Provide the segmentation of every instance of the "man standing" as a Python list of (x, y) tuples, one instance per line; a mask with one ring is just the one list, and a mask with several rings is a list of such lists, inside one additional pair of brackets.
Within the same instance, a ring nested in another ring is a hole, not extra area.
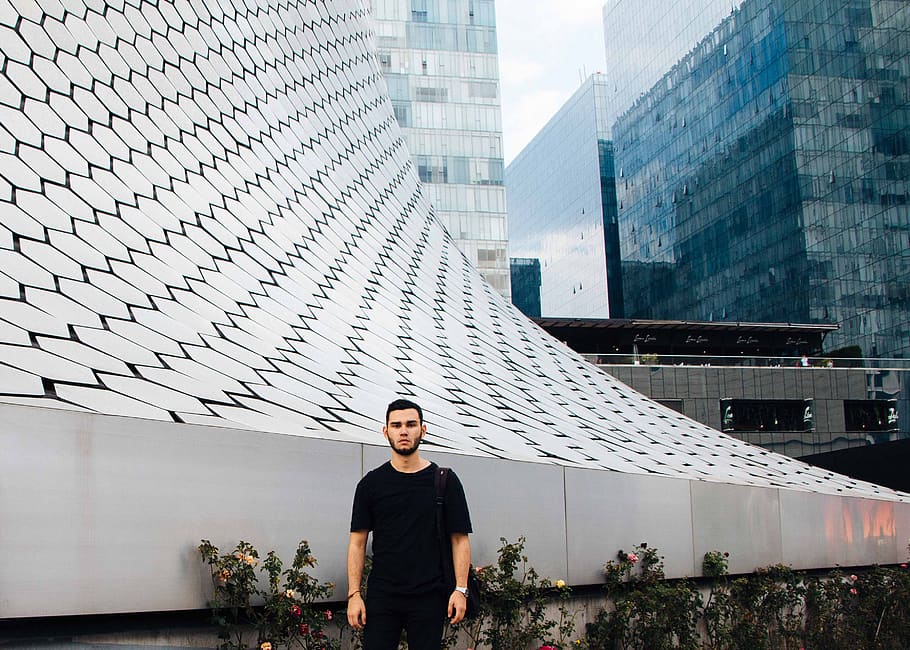
[[(363, 641), (364, 650), (397, 650), (402, 630), (407, 632), (409, 650), (440, 650), (445, 617), (455, 624), (463, 619), (466, 605), (470, 550), (468, 534), (473, 532), (462, 486), (454, 472), (449, 471), (444, 502), (446, 533), (449, 537), (455, 577), (455, 590), (443, 571), (443, 554), (448, 548), (440, 548), (436, 524), (436, 464), (420, 457), (419, 446), (426, 434), (421, 408), (412, 401), (398, 399), (389, 404), (382, 431), (392, 449), (391, 460), (366, 474), (357, 486), (353, 503), (348, 558), (348, 621), (355, 628), (364, 630)], [(373, 534), (373, 562), (365, 598), (361, 590), (367, 539), (371, 530)]]

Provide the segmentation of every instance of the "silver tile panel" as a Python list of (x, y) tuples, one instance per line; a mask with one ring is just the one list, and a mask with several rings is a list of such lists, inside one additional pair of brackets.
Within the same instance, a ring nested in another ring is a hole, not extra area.
[[(19, 525), (4, 528), (0, 583), (4, 594), (17, 594), (0, 602), (0, 617), (81, 614), (190, 609), (205, 607), (206, 570), (194, 547), (206, 537), (225, 551), (244, 538), (262, 551), (274, 549), (284, 558), (292, 557), (297, 540), (307, 538), (320, 562), (313, 573), (321, 579), (339, 580), (343, 574), (350, 499), (361, 469), (359, 446), (221, 428), (198, 427), (7, 405), (0, 407), (7, 449), (16, 452), (0, 456), (0, 514)], [(108, 588), (126, 582), (143, 585), (141, 589)]]
[[(854, 566), (874, 563), (885, 564), (900, 562), (907, 557), (906, 539), (901, 543), (894, 506), (892, 502), (837, 496), (780, 491), (783, 552), (786, 563), (799, 568), (820, 568), (836, 566)], [(904, 508), (902, 520), (906, 522), (907, 512)]]
[(693, 562), (693, 532), (690, 484), (688, 480), (566, 468), (566, 489), (569, 571), (569, 583), (574, 584), (600, 584), (603, 580), (603, 564), (616, 558), (618, 550), (630, 551), (643, 542), (661, 551), (668, 576), (695, 576), (701, 567)]
[(694, 557), (699, 574), (704, 553), (711, 551), (730, 552), (729, 569), (731, 573), (748, 573), (756, 568), (778, 563), (782, 555), (782, 534), (781, 511), (778, 490), (761, 487), (752, 487), (706, 482), (691, 482), (691, 502)]

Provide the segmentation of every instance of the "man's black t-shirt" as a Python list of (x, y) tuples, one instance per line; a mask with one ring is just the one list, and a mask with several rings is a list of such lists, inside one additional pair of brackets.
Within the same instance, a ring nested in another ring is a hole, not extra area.
[[(388, 462), (366, 474), (357, 486), (352, 509), (351, 531), (370, 530), (373, 534), (373, 564), (368, 580), (368, 594), (419, 595), (443, 588), (442, 564), (436, 531), (435, 472), (438, 466), (434, 463), (417, 473), (401, 473)], [(446, 486), (445, 505), (446, 534), (473, 532), (462, 485), (454, 472), (450, 470)]]

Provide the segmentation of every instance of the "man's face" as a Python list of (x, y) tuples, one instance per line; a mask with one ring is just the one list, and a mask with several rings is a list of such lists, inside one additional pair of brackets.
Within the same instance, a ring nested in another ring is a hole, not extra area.
[(416, 451), (426, 432), (426, 426), (420, 422), (420, 418), (416, 409), (393, 410), (389, 414), (387, 424), (383, 428), (383, 432), (394, 452), (404, 456), (412, 455)]

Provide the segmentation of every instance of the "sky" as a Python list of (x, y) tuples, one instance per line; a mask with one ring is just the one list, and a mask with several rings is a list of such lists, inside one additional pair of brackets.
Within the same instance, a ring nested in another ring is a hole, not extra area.
[(495, 0), (496, 12), (502, 109), (504, 158), (507, 166), (574, 92), (588, 75), (605, 69), (602, 17), (602, 10), (605, 0)]

